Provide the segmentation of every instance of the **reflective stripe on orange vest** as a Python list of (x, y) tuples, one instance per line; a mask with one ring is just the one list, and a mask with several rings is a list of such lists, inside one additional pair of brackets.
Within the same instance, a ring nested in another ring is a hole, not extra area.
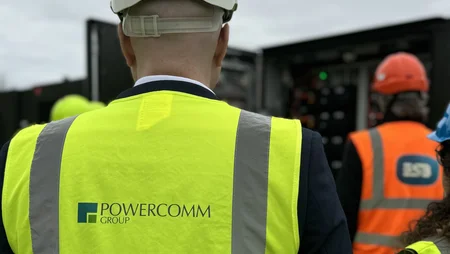
[(432, 184), (411, 186), (398, 180), (398, 163), (404, 156), (415, 155), (430, 158), (434, 157), (434, 150), (437, 144), (426, 139), (426, 135), (430, 131), (418, 123), (401, 122), (385, 124), (377, 128), (366, 131), (351, 134), (350, 138), (355, 146), (361, 159), (363, 170), (363, 181), (357, 233), (354, 240), (354, 254), (371, 253), (383, 254), (394, 253), (400, 246), (398, 236), (403, 232), (407, 230), (410, 222), (420, 217), (430, 202), (442, 198), (443, 191), (441, 181), (441, 172)]
[(398, 247), (397, 239), (390, 236), (386, 236), (378, 234), (373, 234), (358, 232), (355, 237), (354, 242), (361, 243), (359, 244), (379, 245), (386, 246), (394, 248)]

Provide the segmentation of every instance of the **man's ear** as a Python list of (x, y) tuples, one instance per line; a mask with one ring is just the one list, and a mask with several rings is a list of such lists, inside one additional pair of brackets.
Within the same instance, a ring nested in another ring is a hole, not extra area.
[(132, 47), (130, 37), (126, 36), (123, 31), (122, 24), (121, 22), (118, 26), (118, 35), (122, 52), (126, 60), (127, 64), (130, 68), (135, 65), (136, 60), (136, 56)]
[(230, 28), (228, 24), (225, 24), (221, 30), (219, 36), (215, 54), (214, 57), (214, 61), (217, 67), (221, 67), (222, 66), (222, 62), (224, 59), (226, 55), (229, 41), (229, 38)]

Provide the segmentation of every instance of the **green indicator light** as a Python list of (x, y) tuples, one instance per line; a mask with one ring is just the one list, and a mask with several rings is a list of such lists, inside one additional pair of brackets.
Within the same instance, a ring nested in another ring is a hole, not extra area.
[(327, 72), (323, 72), (323, 71), (319, 73), (319, 78), (324, 81), (328, 79), (328, 73)]

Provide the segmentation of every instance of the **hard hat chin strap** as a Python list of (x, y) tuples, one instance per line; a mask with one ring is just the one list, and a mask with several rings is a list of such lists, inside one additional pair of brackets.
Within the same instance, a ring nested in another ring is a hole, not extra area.
[(223, 10), (216, 8), (212, 17), (186, 17), (166, 18), (162, 18), (158, 15), (142, 16), (130, 16), (127, 11), (125, 14), (122, 23), (124, 34), (129, 37), (159, 37), (163, 34), (195, 33), (213, 32), (218, 30), (222, 25), (222, 18), (224, 14)]

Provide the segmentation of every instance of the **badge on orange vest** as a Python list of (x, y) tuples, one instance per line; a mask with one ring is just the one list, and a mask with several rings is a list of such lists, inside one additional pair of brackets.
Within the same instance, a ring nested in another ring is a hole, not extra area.
[(406, 184), (413, 185), (429, 185), (434, 184), (437, 180), (439, 176), (439, 167), (438, 162), (434, 159), (430, 157), (418, 155), (407, 155), (400, 157), (397, 163), (397, 176), (400, 181)]

